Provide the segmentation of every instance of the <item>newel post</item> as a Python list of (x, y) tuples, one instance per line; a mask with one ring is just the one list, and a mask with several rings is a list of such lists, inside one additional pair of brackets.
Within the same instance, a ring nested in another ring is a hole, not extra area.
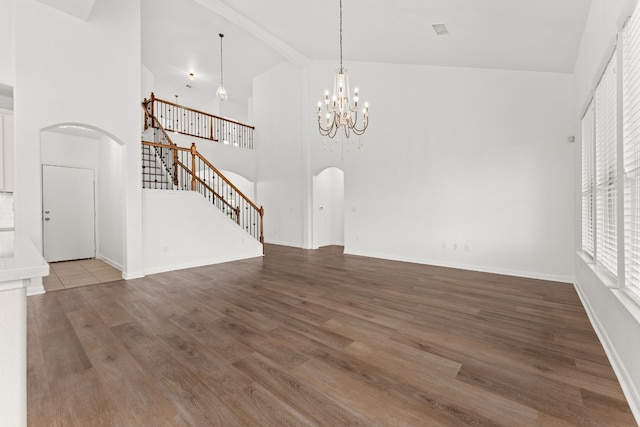
[(260, 243), (264, 244), (263, 225), (263, 223), (264, 210), (263, 206), (260, 206), (259, 215), (260, 213), (260, 239), (259, 237)]
[(191, 148), (191, 154), (192, 158), (191, 161), (191, 190), (194, 191), (196, 190), (196, 162), (195, 162), (197, 151), (195, 143), (192, 143)]
[(151, 117), (155, 117), (155, 110), (154, 112), (155, 106), (154, 108), (155, 100), (155, 96), (153, 92), (151, 92), (150, 98), (149, 103), (150, 101), (150, 113)]

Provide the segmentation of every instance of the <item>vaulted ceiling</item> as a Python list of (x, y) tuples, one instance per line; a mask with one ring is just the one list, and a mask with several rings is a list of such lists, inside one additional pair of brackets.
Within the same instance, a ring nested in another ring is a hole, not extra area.
[[(436, 65), (568, 73), (573, 71), (591, 0), (343, 0), (344, 30), (344, 59), (346, 67), (350, 61)], [(143, 63), (154, 75), (156, 86), (179, 95), (213, 97), (219, 81), (220, 59), (218, 33), (224, 33), (224, 67), (225, 85), (232, 101), (243, 104), (251, 94), (251, 78), (286, 60), (300, 65), (315, 59), (338, 60), (338, 0), (142, 0), (142, 49)], [(435, 23), (444, 23), (451, 34), (437, 37), (431, 25)], [(196, 80), (190, 83), (186, 77), (189, 72), (196, 73)]]

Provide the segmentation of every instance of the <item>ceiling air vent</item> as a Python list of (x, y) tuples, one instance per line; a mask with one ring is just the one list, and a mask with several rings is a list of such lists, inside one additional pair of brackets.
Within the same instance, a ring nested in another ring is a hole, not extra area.
[(448, 29), (446, 28), (445, 24), (432, 24), (432, 26), (437, 35), (448, 35), (449, 33)]

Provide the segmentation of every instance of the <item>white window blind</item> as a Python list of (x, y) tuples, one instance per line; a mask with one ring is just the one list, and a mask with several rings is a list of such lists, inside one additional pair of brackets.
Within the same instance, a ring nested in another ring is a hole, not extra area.
[(592, 102), (586, 111), (581, 123), (582, 131), (582, 247), (583, 251), (594, 258), (594, 204), (594, 141), (595, 137), (594, 132), (594, 110)]
[(624, 192), (625, 198), (624, 204), (625, 272), (625, 285), (632, 290), (640, 294), (640, 13), (634, 13), (623, 31), (623, 131)]
[(617, 135), (617, 86), (615, 62), (616, 54), (614, 51), (612, 59), (606, 68), (601, 80), (596, 88), (595, 97), (596, 102), (595, 107), (596, 133), (595, 137), (596, 155), (596, 240), (597, 249), (596, 261), (613, 275), (617, 277), (617, 242), (616, 217), (617, 213), (616, 202), (616, 190), (617, 172), (616, 157)]

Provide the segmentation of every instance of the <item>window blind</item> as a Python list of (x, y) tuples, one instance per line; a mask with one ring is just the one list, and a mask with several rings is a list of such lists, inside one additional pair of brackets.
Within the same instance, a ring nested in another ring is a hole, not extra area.
[(587, 109), (581, 123), (582, 131), (582, 250), (593, 258), (594, 254), (594, 189), (594, 108), (592, 102)]
[(617, 173), (616, 156), (617, 134), (617, 87), (615, 62), (615, 51), (595, 91), (596, 102), (595, 107), (596, 133), (595, 137), (596, 153), (596, 241), (597, 248), (596, 261), (612, 275), (617, 276), (617, 250), (616, 217), (617, 213), (616, 200), (616, 189)]
[(623, 154), (624, 176), (624, 202), (625, 276), (625, 286), (640, 294), (640, 14), (635, 12), (623, 30)]

